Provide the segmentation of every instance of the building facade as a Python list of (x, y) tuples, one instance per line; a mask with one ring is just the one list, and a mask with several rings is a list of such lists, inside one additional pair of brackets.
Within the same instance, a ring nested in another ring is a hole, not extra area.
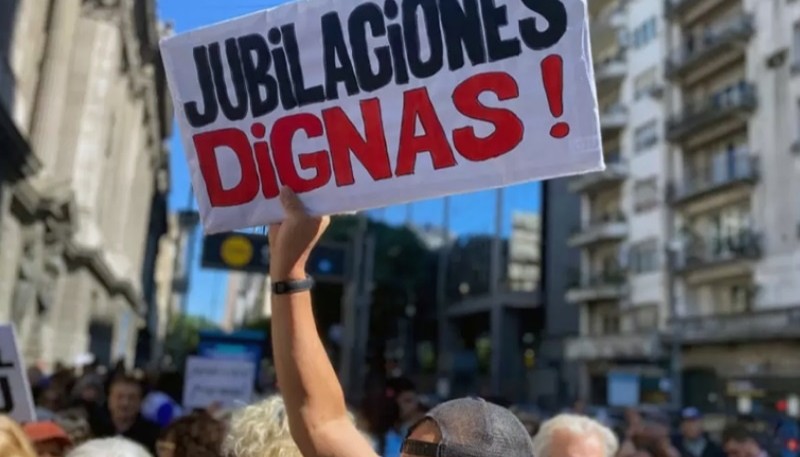
[[(796, 56), (800, 50), (797, 34), (800, 6), (795, 2), (766, 2), (755, 0), (670, 1), (665, 12), (669, 27), (666, 31), (670, 52), (664, 73), (670, 81), (667, 102), (671, 115), (665, 127), (672, 179), (668, 195), (675, 244), (669, 248), (674, 282), (678, 333), (684, 347), (685, 390), (703, 399), (703, 392), (714, 389), (753, 396), (757, 407), (771, 408), (776, 400), (800, 391), (800, 336), (796, 323), (800, 317), (800, 169), (791, 148), (799, 136)], [(708, 406), (730, 406), (734, 399), (724, 398)]]
[(590, 2), (591, 34), (606, 171), (571, 178), (568, 189), (578, 194), (581, 200), (581, 222), (567, 243), (581, 251), (581, 263), (566, 297), (567, 301), (580, 306), (580, 335), (567, 342), (565, 353), (568, 359), (579, 362), (582, 367), (580, 397), (599, 403), (614, 403), (618, 400), (608, 398), (614, 384), (635, 377), (646, 392), (641, 400), (655, 402), (663, 400), (657, 381), (667, 373), (657, 330), (664, 328), (668, 314), (667, 269), (662, 261), (661, 248), (666, 244), (667, 208), (662, 201), (668, 175), (664, 172), (667, 159), (665, 141), (661, 133), (665, 118), (663, 65), (665, 53), (663, 2), (607, 0)]
[(241, 326), (262, 319), (271, 317), (271, 283), (269, 275), (237, 272), (228, 272), (228, 281), (224, 316), (221, 324), (222, 330), (232, 331)]
[(164, 141), (170, 134), (171, 112), (157, 46), (160, 32), (156, 24), (154, 1), (111, 0), (61, 0), (54, 2), (11, 0), (0, 5), (0, 63), (1, 123), (0, 238), (0, 320), (15, 323), (26, 361), (48, 367), (59, 361), (69, 363), (83, 353), (92, 353), (100, 363), (121, 359), (132, 365), (136, 351), (137, 335), (153, 302), (153, 284), (148, 281), (155, 264), (158, 239), (166, 228), (164, 196), (169, 191), (168, 156)]
[[(582, 224), (568, 242), (581, 250), (581, 268), (566, 299), (581, 306), (581, 335), (568, 343), (566, 355), (583, 366), (582, 395), (600, 404), (661, 403), (669, 398), (670, 384), (665, 382), (676, 360), (682, 368), (684, 402), (710, 409), (729, 407), (738, 394), (777, 399), (796, 390), (800, 337), (795, 325), (800, 308), (800, 199), (798, 158), (800, 122), (798, 95), (800, 71), (800, 6), (795, 2), (744, 0), (602, 0), (589, 3), (595, 74), (607, 170), (571, 179), (570, 190), (582, 196)], [(638, 387), (636, 398), (620, 396), (615, 386), (631, 382), (633, 376)], [(681, 348), (680, 357), (671, 357), (668, 348), (673, 342)], [(744, 385), (751, 393), (734, 393)], [(711, 392), (735, 392), (715, 397)]]

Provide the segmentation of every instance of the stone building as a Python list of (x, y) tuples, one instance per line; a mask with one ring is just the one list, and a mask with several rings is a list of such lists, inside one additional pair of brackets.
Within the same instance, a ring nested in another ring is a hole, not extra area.
[(0, 3), (0, 322), (14, 322), (27, 362), (50, 366), (57, 361), (69, 363), (78, 355), (91, 351), (101, 363), (122, 358), (133, 364), (139, 330), (145, 328), (148, 311), (154, 300), (153, 270), (160, 236), (166, 229), (166, 194), (169, 186), (168, 155), (164, 140), (170, 135), (171, 112), (157, 46), (160, 33), (155, 16), (155, 0), (109, 0), (5, 0)]

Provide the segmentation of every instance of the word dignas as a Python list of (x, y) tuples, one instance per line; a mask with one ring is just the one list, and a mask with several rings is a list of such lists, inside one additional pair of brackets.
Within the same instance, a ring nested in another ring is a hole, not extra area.
[[(250, 34), (196, 47), (192, 50), (202, 99), (183, 104), (187, 119), (192, 127), (199, 128), (213, 124), (221, 115), (232, 121), (261, 117), (280, 107), (285, 110), (338, 99), (344, 92), (348, 96), (373, 92), (391, 84), (402, 85), (409, 83), (411, 76), (425, 80), (443, 71), (455, 71), (468, 64), (474, 66), (516, 57), (526, 48), (536, 51), (547, 49), (558, 43), (567, 31), (567, 12), (562, 0), (508, 0), (507, 4), (498, 5), (495, 0), (382, 0), (382, 4), (375, 2), (360, 3), (346, 18), (334, 11), (321, 15), (319, 33), (323, 50), (322, 75), (310, 75), (302, 67), (297, 32), (293, 23), (276, 26), (261, 34)], [(313, 77), (319, 84), (309, 85), (308, 76)]]
[[(463, 126), (446, 133), (426, 88), (411, 89), (403, 94), (402, 115), (394, 164), (391, 160), (382, 118), (380, 101), (377, 97), (361, 101), (359, 106), (364, 128), (362, 133), (340, 107), (324, 109), (319, 116), (308, 113), (290, 114), (275, 121), (269, 130), (263, 123), (255, 122), (248, 133), (238, 129), (229, 128), (196, 134), (193, 138), (199, 165), (212, 207), (225, 207), (246, 204), (256, 199), (260, 192), (266, 200), (277, 197), (282, 184), (301, 194), (326, 185), (333, 179), (338, 188), (355, 184), (353, 159), (357, 160), (375, 181), (414, 174), (419, 154), (428, 154), (435, 170), (457, 166), (456, 153), (465, 160), (477, 162), (499, 157), (513, 150), (523, 140), (524, 128), (522, 121), (511, 110), (486, 106), (478, 100), (483, 92), (491, 92), (501, 102), (519, 97), (519, 87), (511, 75), (501, 72), (489, 72), (470, 77), (454, 88), (452, 98), (455, 108), (466, 117), (492, 124), (495, 130), (487, 136), (478, 136), (471, 126)], [(216, 153), (222, 149), (233, 151), (241, 171), (241, 179), (232, 187), (223, 185)], [(323, 137), (329, 149), (305, 152), (293, 151), (293, 139), (301, 134), (309, 138)]]

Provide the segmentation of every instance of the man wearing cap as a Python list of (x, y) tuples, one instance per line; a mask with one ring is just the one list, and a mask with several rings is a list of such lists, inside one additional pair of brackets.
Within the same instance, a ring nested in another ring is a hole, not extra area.
[(681, 412), (680, 434), (673, 441), (673, 445), (680, 453), (682, 457), (723, 457), (724, 455), (722, 448), (712, 441), (705, 432), (702, 420), (702, 414), (696, 407), (686, 407)]
[(41, 421), (39, 422), (32, 422), (23, 426), (23, 430), (35, 449), (38, 457), (63, 457), (70, 450), (72, 443), (66, 432), (60, 426), (53, 422), (47, 421)]
[[(313, 313), (310, 292), (313, 282), (306, 274), (306, 263), (310, 252), (328, 225), (329, 219), (309, 216), (296, 194), (284, 187), (280, 197), (286, 216), (284, 222), (271, 226), (269, 232), (270, 260), (270, 276), (273, 282), (272, 342), (278, 380), (286, 405), (292, 435), (304, 457), (373, 457), (375, 453), (370, 444), (349, 420), (343, 392), (319, 337)], [(480, 399), (452, 400), (436, 407), (410, 429), (402, 447), (402, 457), (533, 457), (533, 449), (531, 440), (523, 424), (508, 410)]]

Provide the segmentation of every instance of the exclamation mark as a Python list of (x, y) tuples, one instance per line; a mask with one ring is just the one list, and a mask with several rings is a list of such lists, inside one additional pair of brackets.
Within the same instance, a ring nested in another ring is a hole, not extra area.
[[(543, 82), (550, 112), (556, 118), (560, 118), (563, 114), (563, 58), (559, 55), (548, 55), (541, 63)], [(569, 134), (570, 130), (569, 124), (565, 122), (558, 122), (551, 127), (550, 135), (555, 138), (564, 138)]]

